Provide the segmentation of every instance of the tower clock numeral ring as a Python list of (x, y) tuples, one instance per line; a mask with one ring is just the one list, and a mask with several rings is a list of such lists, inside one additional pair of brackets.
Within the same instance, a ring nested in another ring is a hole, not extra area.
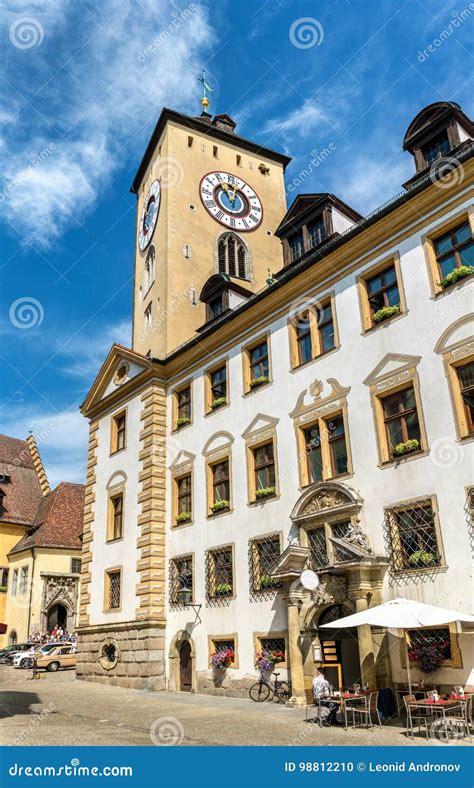
[(263, 209), (260, 199), (251, 186), (237, 176), (226, 172), (210, 172), (202, 178), (200, 185), (200, 195), (202, 203), (207, 212), (217, 221), (228, 228), (244, 232), (255, 230), (261, 224), (263, 216)]

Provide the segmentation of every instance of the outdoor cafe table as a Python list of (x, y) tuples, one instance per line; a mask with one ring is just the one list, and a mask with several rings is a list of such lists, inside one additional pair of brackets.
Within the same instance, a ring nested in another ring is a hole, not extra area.
[(450, 711), (459, 710), (461, 709), (460, 701), (455, 698), (441, 698), (437, 700), (434, 700), (430, 698), (425, 698), (414, 701), (409, 704), (411, 708), (420, 708), (429, 709), (429, 711), (439, 716), (442, 727), (444, 727), (445, 734), (447, 739), (449, 738), (447, 725), (446, 710)]
[(347, 715), (347, 701), (354, 701), (352, 700), (360, 701), (364, 699), (370, 692), (361, 691), (357, 693), (344, 692), (337, 695), (333, 694), (327, 694), (318, 698), (319, 711), (318, 709), (319, 720), (321, 717), (321, 707), (323, 701), (330, 702), (334, 702), (339, 704), (344, 715), (344, 727), (347, 731), (348, 726)]

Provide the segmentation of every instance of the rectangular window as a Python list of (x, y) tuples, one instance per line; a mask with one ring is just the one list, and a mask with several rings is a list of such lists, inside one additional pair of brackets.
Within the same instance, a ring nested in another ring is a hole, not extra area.
[(18, 580), (18, 569), (13, 570), (12, 580), (11, 595), (14, 596), (17, 594)]
[(390, 540), (392, 567), (395, 572), (426, 569), (440, 566), (442, 562), (441, 551), (438, 541), (435, 514), (431, 500), (426, 499), (401, 506), (391, 508), (386, 511), (387, 524)]
[(191, 422), (191, 385), (189, 384), (177, 391), (175, 395), (176, 411), (176, 428), (182, 427)]
[(296, 233), (288, 238), (289, 247), (290, 247), (291, 260), (294, 261), (298, 259), (302, 255), (304, 251), (304, 241), (303, 232), (301, 231)]
[(71, 561), (71, 573), (76, 574), (80, 574), (81, 572), (81, 559), (77, 558), (72, 558)]
[(310, 312), (304, 312), (298, 319), (295, 326), (295, 330), (297, 349), (298, 365), (304, 364), (311, 360), (313, 356), (310, 316)]
[(113, 541), (123, 537), (124, 496), (123, 493), (118, 493), (109, 497), (109, 517), (107, 541)]
[(406, 305), (402, 279), (399, 254), (397, 253), (384, 260), (357, 278), (363, 330), (365, 332), (401, 314), (406, 314)]
[(227, 458), (211, 465), (212, 489), (211, 512), (214, 514), (230, 508), (230, 486), (229, 459)]
[(388, 446), (394, 456), (398, 456), (421, 449), (421, 438), (419, 420), (414, 389), (411, 385), (410, 387), (386, 396), (382, 398), (383, 415)]
[(152, 322), (152, 305), (150, 302), (146, 308), (144, 314), (144, 322), (145, 328), (146, 330), (151, 328)]
[(316, 422), (314, 425), (304, 430), (305, 448), (307, 459), (307, 465), (309, 484), (323, 480), (323, 468), (322, 449), (319, 422)]
[(274, 449), (273, 440), (267, 443), (252, 449), (254, 469), (255, 496), (257, 500), (260, 496), (259, 493), (266, 492), (268, 496), (276, 493), (275, 482), (275, 474)]
[(218, 158), (218, 146), (213, 145), (213, 157)]
[(118, 610), (121, 606), (121, 569), (114, 569), (106, 571), (105, 608), (107, 610)]
[(326, 420), (325, 424), (327, 429), (332, 475), (334, 477), (348, 472), (348, 460), (344, 421), (342, 416), (336, 416), (335, 418)]
[(192, 477), (190, 473), (175, 479), (176, 491), (176, 524), (178, 525), (192, 520)]
[(19, 594), (25, 594), (27, 590), (28, 586), (28, 582), (29, 566), (22, 566), (20, 572), (20, 577)]
[(335, 347), (335, 334), (334, 321), (331, 302), (322, 303), (318, 319), (319, 350), (318, 355), (327, 352)]
[(170, 604), (175, 605), (183, 602), (178, 592), (182, 589), (187, 589), (191, 592), (189, 600), (194, 601), (193, 555), (184, 555), (170, 560)]
[(0, 567), (0, 592), (6, 592), (8, 586), (9, 568), (4, 567)]
[(241, 162), (242, 158), (240, 154), (237, 154), (236, 157), (236, 162), (237, 166), (241, 166)]
[(221, 295), (208, 302), (207, 307), (208, 307), (207, 314), (207, 319), (208, 321), (216, 318), (222, 314), (224, 310), (224, 307), (222, 295)]
[(236, 638), (223, 636), (215, 637), (209, 636), (209, 663), (211, 667), (219, 667), (234, 668), (238, 667), (238, 663), (236, 642)]
[(308, 545), (310, 552), (310, 566), (313, 570), (317, 571), (324, 568), (329, 565), (328, 549), (327, 547), (325, 526), (309, 529), (307, 533), (308, 539)]
[(281, 553), (280, 540), (280, 536), (276, 535), (260, 539), (251, 540), (249, 544), (250, 576), (250, 592), (262, 594), (268, 593), (273, 596), (273, 592), (282, 587), (282, 581), (271, 578), (271, 572), (275, 564)]
[(258, 639), (261, 651), (273, 654), (278, 667), (282, 663), (286, 661), (286, 642), (284, 636), (278, 637), (267, 636), (267, 637), (260, 636)]
[(192, 136), (188, 136), (188, 148), (192, 148), (193, 144), (193, 138)]
[(324, 221), (323, 217), (320, 217), (309, 223), (307, 227), (312, 247), (318, 246), (326, 237), (326, 233)]
[(269, 370), (268, 347), (267, 341), (265, 341), (249, 350), (250, 383), (251, 386), (258, 381), (263, 381), (267, 382), (269, 378)]
[(333, 478), (349, 472), (349, 460), (344, 418), (342, 414), (338, 413), (331, 417), (320, 419), (302, 430), (304, 442), (304, 449), (306, 460), (306, 469), (302, 480), (303, 484), (309, 484)]
[(226, 363), (208, 372), (208, 412), (215, 410), (223, 405), (227, 404), (227, 368)]
[(206, 576), (206, 596), (208, 600), (223, 600), (234, 595), (233, 563), (233, 555), (231, 547), (212, 550), (207, 551), (206, 558), (207, 569)]
[(290, 318), (289, 325), (290, 344), (292, 367), (296, 368), (339, 346), (336, 327), (334, 297), (331, 296)]
[(463, 266), (468, 267), (474, 265), (474, 242), (469, 221), (466, 221), (458, 225), (445, 234), (433, 241), (436, 259), (441, 279), (444, 280), (450, 274)]
[(456, 368), (456, 372), (458, 380), (462, 403), (469, 436), (474, 434), (474, 360)]
[(446, 156), (450, 150), (450, 144), (446, 134), (442, 134), (423, 147), (422, 150), (427, 165), (430, 165), (439, 158)]
[(111, 453), (117, 452), (125, 448), (126, 444), (126, 412), (119, 413), (112, 418), (111, 443)]
[(377, 324), (380, 311), (387, 308), (400, 306), (400, 297), (395, 266), (392, 265), (377, 273), (366, 280), (367, 294), (373, 322)]

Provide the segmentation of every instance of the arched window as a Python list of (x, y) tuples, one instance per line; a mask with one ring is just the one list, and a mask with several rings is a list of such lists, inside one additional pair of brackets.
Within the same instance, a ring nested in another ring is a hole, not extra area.
[(154, 245), (151, 245), (146, 258), (144, 268), (143, 286), (143, 290), (142, 297), (146, 294), (153, 283), (155, 279), (155, 256), (156, 254)]
[(229, 276), (248, 280), (250, 279), (249, 266), (249, 254), (246, 246), (242, 240), (232, 233), (226, 233), (219, 238), (218, 243), (218, 272)]

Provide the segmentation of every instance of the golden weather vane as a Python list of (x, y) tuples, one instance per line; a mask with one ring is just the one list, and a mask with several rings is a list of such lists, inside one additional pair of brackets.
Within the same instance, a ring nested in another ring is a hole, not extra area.
[(205, 71), (206, 70), (202, 69), (202, 76), (198, 77), (198, 81), (202, 84), (203, 88), (203, 95), (201, 99), (201, 105), (206, 112), (209, 105), (209, 100), (206, 94), (212, 95), (214, 94), (214, 90), (209, 84), (206, 79), (205, 75)]

